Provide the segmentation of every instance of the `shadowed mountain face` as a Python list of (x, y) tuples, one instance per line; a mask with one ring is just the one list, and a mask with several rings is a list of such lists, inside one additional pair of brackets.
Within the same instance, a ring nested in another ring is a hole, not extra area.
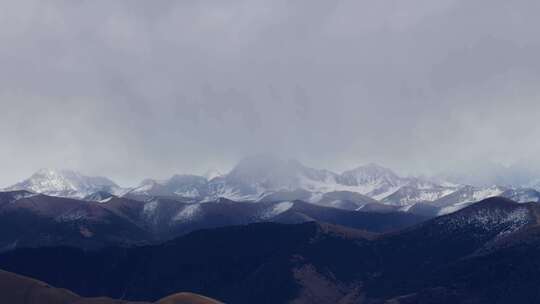
[(0, 192), (0, 207), (26, 197), (34, 196), (34, 194), (30, 192), (23, 190), (18, 191)]
[(534, 287), (540, 285), (540, 244), (539, 207), (533, 204), (518, 204), (507, 199), (495, 198), (483, 201), (453, 214), (436, 218), (402, 231), (379, 236), (333, 225), (310, 223), (287, 225), (265, 223), (198, 231), (161, 245), (128, 249), (110, 248), (92, 252), (63, 247), (15, 250), (0, 255), (0, 267), (44, 280), (56, 286), (64, 287), (86, 296), (105, 295), (115, 298), (152, 301), (180, 290), (189, 290), (223, 300), (228, 303), (532, 303), (540, 297), (540, 290)]
[[(55, 288), (44, 283), (33, 279), (0, 270), (0, 294), (2, 303), (17, 304), (138, 304), (151, 304), (146, 302), (131, 302), (120, 300), (115, 300), (103, 297), (97, 298), (83, 298), (72, 292), (64, 289)], [(220, 302), (198, 295), (189, 293), (181, 293), (172, 295), (157, 302), (154, 304), (219, 304)]]
[(426, 219), (426, 217), (400, 212), (376, 213), (352, 211), (323, 207), (298, 201), (259, 203), (241, 203), (222, 199), (216, 202), (189, 204), (170, 199), (157, 199), (145, 202), (113, 197), (105, 203), (101, 203), (41, 195), (32, 195), (26, 192), (0, 192), (0, 249), (5, 251), (20, 247), (58, 246), (63, 245), (92, 249), (108, 246), (126, 246), (159, 242), (177, 237), (199, 229), (263, 222), (274, 222), (292, 224), (314, 221), (324, 222), (378, 233), (396, 230), (416, 224)]
[(101, 204), (64, 198), (41, 195), (37, 195), (16, 200), (0, 206), (0, 249), (5, 250), (23, 246), (30, 246), (34, 247), (56, 245), (60, 244), (88, 248), (94, 248), (109, 245), (127, 245), (145, 242), (152, 239), (152, 235), (125, 215), (117, 212), (111, 208), (104, 208)]

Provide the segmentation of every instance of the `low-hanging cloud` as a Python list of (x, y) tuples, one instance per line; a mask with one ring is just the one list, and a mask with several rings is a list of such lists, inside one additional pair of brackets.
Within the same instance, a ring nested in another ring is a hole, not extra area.
[(432, 173), (479, 160), (507, 163), (522, 161), (540, 162), (540, 126), (535, 119), (540, 110), (540, 41), (539, 1), (467, 0), (413, 1), (379, 0), (312, 0), (284, 1), (254, 0), (212, 1), (35, 1), (4, 2), (0, 4), (0, 141), (0, 186), (11, 183), (42, 167), (74, 168), (89, 174), (109, 175), (123, 183), (135, 183), (144, 177), (162, 177), (181, 172), (202, 172), (211, 167), (228, 168), (244, 155), (264, 152), (297, 158), (313, 166), (339, 170), (374, 161), (411, 173)]

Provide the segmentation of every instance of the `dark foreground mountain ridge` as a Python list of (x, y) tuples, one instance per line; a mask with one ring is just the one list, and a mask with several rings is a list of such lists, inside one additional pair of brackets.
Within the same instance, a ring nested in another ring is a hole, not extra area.
[[(146, 302), (131, 302), (103, 297), (95, 298), (84, 298), (68, 290), (53, 287), (43, 282), (26, 277), (0, 270), (0, 292), (2, 303), (17, 304), (151, 304)], [(167, 297), (154, 303), (157, 304), (219, 304), (219, 302), (206, 297), (190, 293), (179, 293)]]
[(188, 290), (213, 297), (229, 303), (475, 303), (536, 303), (540, 296), (540, 248), (539, 206), (535, 204), (519, 204), (503, 198), (491, 198), (452, 214), (436, 218), (398, 232), (376, 235), (338, 226), (311, 222), (294, 225), (264, 223), (197, 231), (160, 245), (131, 248), (105, 248), (97, 252), (65, 247), (22, 249), (11, 251), (0, 255), (0, 268), (37, 278), (86, 296), (105, 295), (115, 298), (152, 301), (180, 290)]
[(129, 246), (162, 242), (199, 229), (263, 222), (273, 222), (293, 224), (311, 221), (325, 222), (378, 233), (401, 229), (424, 221), (428, 217), (400, 212), (359, 212), (319, 206), (299, 201), (258, 203), (236, 202), (224, 199), (214, 202), (191, 204), (171, 199), (157, 199), (147, 202), (136, 201), (124, 198), (112, 198), (106, 203), (101, 203), (42, 195), (32, 195), (27, 192), (0, 192), (0, 249), (4, 251), (22, 247), (67, 246), (95, 249), (107, 246)]

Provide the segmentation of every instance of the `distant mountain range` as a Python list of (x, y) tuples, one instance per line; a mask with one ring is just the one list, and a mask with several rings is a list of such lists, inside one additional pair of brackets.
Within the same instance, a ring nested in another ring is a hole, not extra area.
[(375, 164), (370, 164), (346, 171), (340, 174), (326, 170), (309, 168), (294, 160), (287, 160), (266, 156), (255, 156), (244, 159), (227, 174), (211, 172), (206, 176), (188, 175), (176, 175), (166, 180), (146, 179), (138, 186), (130, 188), (122, 188), (109, 179), (102, 177), (91, 177), (67, 170), (40, 170), (29, 178), (3, 190), (8, 191), (22, 190), (54, 196), (106, 202), (113, 197), (123, 197), (143, 201), (150, 201), (155, 198), (172, 198), (192, 203), (213, 202), (223, 198), (236, 201), (270, 202), (300, 200), (319, 205), (350, 210), (357, 210), (376, 203), (397, 207), (405, 211), (427, 205), (437, 208), (440, 214), (452, 212), (485, 198), (495, 196), (503, 196), (519, 202), (540, 201), (540, 192), (533, 188), (517, 186), (504, 186), (496, 185), (476, 186), (446, 182), (440, 178), (408, 177), (399, 176), (391, 170)]
[[(208, 178), (194, 175), (177, 175), (165, 181), (146, 180), (139, 186), (125, 190), (106, 178), (87, 177), (72, 171), (42, 170), (26, 180), (0, 193), (0, 268), (39, 279), (78, 294), (49, 288), (47, 295), (81, 302), (94, 300), (80, 297), (106, 296), (113, 298), (151, 302), (183, 290), (199, 293), (230, 303), (365, 303), (369, 304), (448, 303), (534, 303), (540, 296), (536, 287), (540, 282), (540, 243), (539, 192), (533, 188), (461, 185), (419, 177), (401, 177), (388, 169), (372, 164), (339, 174), (306, 167), (297, 162), (258, 157), (244, 160), (229, 173)], [(26, 281), (0, 271), (0, 292), (2, 287), (1, 277), (7, 275), (9, 284)], [(184, 303), (186, 294), (181, 294), (172, 302), (167, 298), (157, 303)], [(123, 303), (101, 298), (102, 303)], [(9, 293), (17, 300), (19, 293)]]
[[(197, 231), (162, 244), (129, 248), (105, 248), (93, 251), (64, 247), (47, 247), (32, 249), (19, 249), (0, 254), (0, 268), (37, 278), (59, 287), (67, 288), (85, 296), (105, 295), (114, 298), (134, 300), (153, 300), (181, 290), (189, 290), (216, 298), (228, 303), (258, 303), (265, 304), (288, 303), (364, 303), (371, 304), (394, 303), (398, 304), (463, 303), (477, 304), (506, 303), (537, 303), (540, 296), (540, 237), (540, 205), (534, 203), (520, 204), (504, 198), (490, 198), (451, 214), (435, 218), (397, 232), (382, 234), (375, 234), (328, 224), (312, 222), (294, 225), (263, 223)], [(273, 205), (277, 209), (282, 210), (289, 206)]]

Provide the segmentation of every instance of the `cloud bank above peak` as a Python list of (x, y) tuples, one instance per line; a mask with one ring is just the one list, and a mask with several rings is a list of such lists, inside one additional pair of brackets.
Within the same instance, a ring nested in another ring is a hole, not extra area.
[(530, 0), (504, 1), (427, 0), (399, 1), (297, 1), (219, 1), (117, 1), (29, 1), (0, 4), (0, 103), (4, 114), (0, 122), (2, 146), (0, 150), (0, 184), (11, 184), (41, 167), (69, 168), (105, 175), (124, 183), (134, 183), (147, 176), (166, 177), (179, 172), (204, 172), (210, 168), (230, 169), (244, 155), (270, 153), (299, 159), (311, 166), (342, 170), (373, 161), (410, 173), (433, 173), (480, 160), (502, 163), (524, 161), (538, 164), (540, 127), (535, 121), (540, 109), (540, 61), (536, 60), (540, 49), (537, 12), (540, 4)]

